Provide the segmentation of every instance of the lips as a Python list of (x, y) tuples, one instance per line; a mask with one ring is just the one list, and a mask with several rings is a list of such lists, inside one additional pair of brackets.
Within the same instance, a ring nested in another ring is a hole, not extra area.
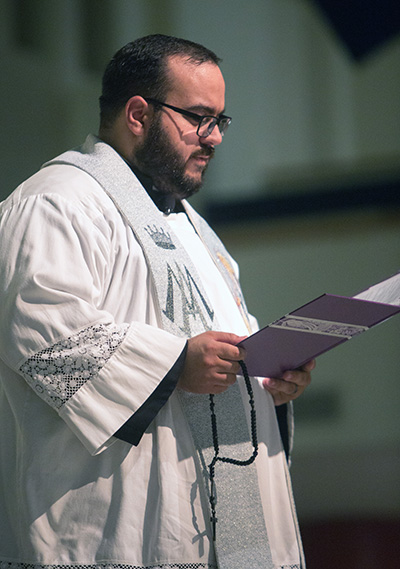
[(202, 161), (208, 162), (211, 158), (213, 158), (215, 151), (213, 147), (209, 148), (205, 151), (204, 150), (200, 152), (196, 153), (195, 152), (192, 156), (193, 159), (198, 159)]

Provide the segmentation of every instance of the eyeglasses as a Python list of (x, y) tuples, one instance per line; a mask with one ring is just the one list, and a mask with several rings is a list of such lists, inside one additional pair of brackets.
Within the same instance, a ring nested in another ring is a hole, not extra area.
[(151, 98), (144, 98), (147, 102), (157, 106), (158, 105), (168, 108), (198, 122), (198, 125), (196, 133), (199, 137), (204, 138), (208, 137), (213, 131), (216, 125), (218, 127), (222, 137), (232, 121), (231, 117), (226, 116), (222, 114), (218, 117), (206, 115), (200, 115)]

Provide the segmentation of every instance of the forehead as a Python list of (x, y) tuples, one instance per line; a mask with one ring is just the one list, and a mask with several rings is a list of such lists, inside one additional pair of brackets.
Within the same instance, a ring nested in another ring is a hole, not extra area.
[(216, 112), (223, 112), (225, 104), (225, 83), (221, 72), (218, 66), (212, 62), (207, 62), (199, 64), (188, 62), (185, 57), (178, 56), (169, 58), (167, 65), (170, 87), (168, 95), (168, 101), (172, 104), (180, 105), (188, 107), (202, 107), (212, 109)]

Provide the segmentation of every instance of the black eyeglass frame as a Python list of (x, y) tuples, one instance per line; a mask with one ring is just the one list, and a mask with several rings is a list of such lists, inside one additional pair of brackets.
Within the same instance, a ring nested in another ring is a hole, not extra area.
[[(223, 136), (231, 122), (232, 118), (228, 116), (222, 114), (218, 117), (211, 115), (200, 115), (196, 113), (191, 112), (160, 101), (156, 99), (144, 97), (147, 102), (156, 105), (162, 106), (170, 109), (181, 114), (182, 115), (195, 120), (199, 123), (197, 128), (196, 133), (200, 138), (205, 138), (210, 136), (216, 126), (218, 126), (221, 135)], [(206, 135), (198, 134), (204, 120), (205, 119), (212, 119), (207, 128)]]

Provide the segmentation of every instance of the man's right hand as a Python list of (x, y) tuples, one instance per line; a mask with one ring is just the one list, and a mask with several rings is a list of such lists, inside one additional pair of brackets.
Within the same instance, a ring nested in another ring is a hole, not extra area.
[(194, 337), (188, 340), (188, 347), (184, 367), (177, 386), (186, 391), (199, 394), (220, 394), (236, 381), (236, 375), (242, 372), (239, 361), (245, 359), (245, 350), (236, 345), (245, 338), (229, 333), (209, 331)]

